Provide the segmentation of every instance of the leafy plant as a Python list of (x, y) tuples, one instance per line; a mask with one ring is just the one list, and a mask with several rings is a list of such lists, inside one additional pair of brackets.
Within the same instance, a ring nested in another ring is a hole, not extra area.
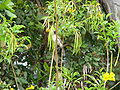
[[(24, 43), (26, 42), (30, 44), (31, 44), (31, 43), (28, 36), (21, 36), (19, 35), (25, 31), (22, 30), (20, 30), (26, 27), (23, 25), (16, 25), (13, 20), (13, 18), (16, 18), (16, 15), (12, 13), (15, 11), (12, 9), (13, 4), (14, 5), (11, 1), (12, 0), (2, 0), (0, 3), (0, 10), (2, 13), (0, 15), (1, 20), (0, 21), (1, 22), (0, 27), (0, 61), (1, 65), (2, 65), (0, 69), (1, 71), (0, 75), (1, 75), (0, 79), (6, 82), (12, 86), (12, 85), (17, 84), (14, 87), (19, 89), (18, 82), (19, 84), (24, 83), (26, 83), (22, 81), (27, 81), (22, 78), (24, 77), (18, 78), (16, 77), (20, 75), (19, 70), (16, 70), (19, 72), (16, 72), (14, 68), (15, 68), (14, 65), (14, 59), (17, 55), (14, 54), (17, 52), (24, 52), (22, 51), (28, 48), (26, 44)], [(7, 74), (9, 75), (11, 72), (11, 75), (10, 76), (7, 76)], [(11, 69), (11, 70), (8, 69), (12, 68)], [(13, 88), (9, 89), (11, 90)], [(3, 12), (5, 11), (6, 13)], [(11, 68), (10, 66), (11, 64)], [(10, 79), (8, 78), (10, 77)], [(7, 15), (9, 16), (6, 16)]]
[(105, 88), (104, 84), (103, 75), (103, 71), (102, 73), (103, 69), (100, 69), (100, 71), (95, 71), (93, 75), (86, 74), (84, 75), (90, 79), (83, 81), (89, 85), (89, 87), (85, 87), (85, 90), (97, 90), (95, 89), (100, 90), (107, 90), (107, 88)]
[(62, 72), (63, 70), (62, 76), (64, 80), (63, 85), (63, 87), (68, 89), (73, 88), (71, 89), (76, 89), (77, 84), (80, 84), (80, 80), (84, 79), (81, 77), (80, 76), (79, 72), (74, 72), (64, 67), (63, 66)]

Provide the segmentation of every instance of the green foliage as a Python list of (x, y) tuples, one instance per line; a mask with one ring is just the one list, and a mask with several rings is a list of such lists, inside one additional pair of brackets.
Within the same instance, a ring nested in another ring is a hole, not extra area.
[(84, 79), (81, 77), (80, 76), (79, 72), (75, 72), (71, 70), (66, 69), (68, 68), (63, 67), (62, 72), (63, 70), (62, 77), (65, 78), (63, 79), (67, 81), (65, 82), (64, 83), (64, 87), (70, 89), (71, 88), (75, 88), (77, 84), (80, 84), (80, 80)]
[[(18, 52), (24, 52), (22, 51), (28, 48), (25, 44), (25, 42), (30, 43), (31, 43), (28, 36), (23, 36), (19, 34), (24, 33), (24, 31), (20, 29), (25, 29), (25, 26), (23, 25), (19, 25), (15, 24), (15, 21), (13, 21), (13, 18), (16, 18), (16, 15), (12, 13), (15, 11), (12, 9), (13, 4), (14, 5), (11, 1), (12, 0), (3, 0), (1, 1), (0, 2), (0, 13), (1, 11), (0, 16), (1, 20), (0, 21), (1, 25), (0, 23), (0, 62), (1, 66), (0, 70), (1, 70), (0, 76), (1, 80), (6, 81), (4, 82), (9, 83), (7, 84), (3, 83), (3, 85), (1, 84), (0, 90), (1, 89), (7, 90), (7, 88), (11, 88), (9, 87), (18, 83), (20, 84), (20, 87), (18, 87), (22, 90), (23, 88), (21, 87), (23, 83), (26, 84), (27, 82), (25, 78), (25, 73), (23, 73), (24, 75), (23, 77), (20, 72), (21, 72), (20, 69), (17, 68), (17, 70), (14, 71), (14, 67), (16, 69), (16, 68), (12, 62), (14, 62), (14, 59), (12, 59), (18, 56), (14, 54)], [(10, 64), (11, 62), (12, 68), (11, 70)], [(21, 78), (16, 78), (16, 76), (19, 77)], [(5, 10), (5, 14), (4, 12)], [(15, 78), (15, 82), (14, 80)], [(15, 85), (14, 87), (16, 87)]]
[[(71, 44), (73, 47), (73, 54), (75, 53), (77, 54), (80, 50), (80, 49), (82, 42), (82, 38), (80, 32), (81, 31), (77, 28), (75, 27), (79, 27), (82, 28), (82, 24), (78, 22), (80, 21), (79, 20), (76, 15), (80, 12), (75, 9), (77, 9), (75, 3), (73, 1), (69, 1), (67, 0), (63, 2), (64, 1), (59, 1), (57, 0), (57, 6), (58, 22), (59, 24), (58, 35), (60, 35), (60, 37), (65, 39), (66, 41), (69, 40), (69, 36), (70, 37), (74, 38), (74, 42), (73, 39), (70, 41), (72, 41)], [(55, 22), (54, 15), (53, 11), (54, 13), (54, 3), (52, 2), (48, 2), (48, 10), (47, 8), (46, 13), (48, 13), (49, 17), (46, 19), (48, 23), (48, 27), (49, 29), (49, 24), (51, 21), (54, 28), (55, 26)], [(49, 36), (48, 39), (49, 41)], [(50, 44), (49, 46), (51, 46)], [(74, 43), (74, 46), (73, 44)]]
[[(19, 37), (18, 34), (24, 31), (20, 30), (21, 28), (25, 28), (24, 27), (23, 25), (14, 25), (13, 27), (8, 23), (10, 22), (7, 22), (5, 17), (1, 15), (0, 15), (3, 19), (3, 24), (0, 24), (1, 31), (0, 32), (1, 33), (0, 37), (1, 39), (0, 40), (1, 46), (0, 50), (1, 48), (1, 53), (0, 54), (2, 58), (1, 59), (1, 63), (3, 60), (7, 60), (5, 61), (10, 63), (11, 58), (18, 48), (19, 50), (19, 46), (20, 47), (26, 46), (24, 44), (24, 40), (29, 39), (26, 37)], [(8, 27), (9, 25), (9, 29)]]
[(10, 85), (8, 85), (4, 82), (1, 81), (0, 84), (0, 88), (4, 90), (10, 90), (8, 89)]
[(100, 71), (96, 71), (92, 74), (94, 75), (85, 74), (84, 76), (88, 77), (90, 79), (88, 80), (83, 81), (87, 83), (90, 84), (91, 88), (92, 86), (96, 88), (97, 87), (101, 88), (104, 87), (103, 74), (102, 70), (104, 69), (100, 69)]
[[(55, 45), (53, 38), (53, 34), (56, 29), (55, 25), (56, 25), (54, 9), (54, 0), (38, 0), (41, 5), (45, 5), (43, 8), (37, 7), (37, 0), (29, 1), (31, 0), (13, 0), (14, 4), (9, 0), (2, 0), (0, 3), (0, 63), (1, 64), (0, 69), (1, 70), (0, 75), (0, 80), (5, 81), (8, 85), (2, 83), (2, 88), (10, 88), (10, 86), (15, 85), (14, 89), (17, 89), (15, 84), (13, 72), (8, 64), (3, 62), (13, 62), (15, 71), (14, 71), (16, 75), (20, 90), (24, 90), (28, 85), (35, 84), (39, 90), (56, 90), (55, 79), (56, 74), (55, 73), (55, 66), (54, 68), (55, 63), (53, 63), (52, 69), (52, 80), (51, 85), (47, 87), (50, 69), (50, 62), (52, 54), (51, 49), (54, 49)], [(117, 46), (118, 42), (115, 40), (119, 37), (118, 32), (119, 26), (118, 22), (114, 21), (109, 21), (108, 16), (109, 18), (110, 14), (106, 15), (100, 10), (100, 4), (95, 0), (57, 0), (57, 5), (58, 27), (58, 35), (63, 42), (63, 47), (65, 51), (65, 55), (63, 58), (63, 63), (64, 67), (59, 71), (59, 88), (63, 90), (66, 89), (71, 89), (69, 90), (76, 89), (81, 90), (82, 86), (78, 86), (83, 82), (83, 88), (86, 90), (108, 90), (103, 86), (104, 84), (102, 77), (102, 72), (93, 72), (103, 67), (106, 68), (106, 58), (107, 54), (106, 51), (108, 48), (109, 58), (111, 55), (111, 61), (112, 61), (111, 65), (112, 70), (116, 73), (117, 78), (115, 79), (119, 80), (119, 67), (119, 63), (116, 63), (117, 68), (112, 67), (112, 63), (113, 64), (118, 61), (119, 55), (119, 50), (117, 51)], [(58, 47), (58, 58), (60, 58), (61, 48)], [(86, 73), (87, 80), (85, 81), (83, 75), (81, 74)], [(48, 34), (47, 29), (51, 30)], [(48, 43), (49, 49), (46, 47)], [(118, 57), (115, 53), (118, 52)], [(111, 82), (109, 87), (112, 86)], [(60, 65), (60, 59), (59, 62)]]
[(15, 11), (12, 9), (13, 4), (14, 5), (11, 1), (12, 0), (4, 0), (0, 1), (0, 10), (6, 10), (7, 9), (11, 11)]
[(54, 49), (56, 45), (54, 44), (57, 44), (53, 41), (53, 37), (55, 29), (52, 25), (48, 36), (48, 42), (49, 50), (52, 49)]
[(4, 82), (0, 81), (0, 89), (3, 90), (10, 90), (14, 88), (11, 88), (10, 84), (6, 84), (6, 82)]
[(51, 90), (49, 89), (53, 90), (56, 90), (56, 87), (54, 86), (49, 87), (51, 88), (44, 88), (42, 87), (38, 89), (41, 90)]
[(16, 18), (17, 16), (12, 12), (14, 12), (14, 8), (13, 10), (12, 8), (14, 4), (15, 3), (11, 2), (11, 0), (4, 0), (0, 1), (0, 12), (4, 14), (6, 14), (10, 17), (12, 18)]
[[(84, 87), (85, 90), (107, 90), (109, 89), (105, 88), (104, 84), (107, 83), (103, 81), (103, 71), (104, 69), (103, 68), (98, 71), (96, 71), (92, 74), (94, 75), (84, 74), (83, 77), (85, 77), (89, 80), (86, 80), (83, 82), (87, 84), (87, 87)], [(79, 89), (78, 88), (78, 90), (79, 90)]]
[(91, 87), (89, 88), (85, 87), (85, 90), (108, 90), (106, 88), (102, 87)]

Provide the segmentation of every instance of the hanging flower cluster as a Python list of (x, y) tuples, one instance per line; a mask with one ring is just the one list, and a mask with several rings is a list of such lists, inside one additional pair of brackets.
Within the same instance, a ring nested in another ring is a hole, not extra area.
[(112, 72), (108, 73), (107, 71), (104, 75), (103, 73), (103, 80), (105, 81), (110, 80), (111, 81), (115, 81), (115, 74)]

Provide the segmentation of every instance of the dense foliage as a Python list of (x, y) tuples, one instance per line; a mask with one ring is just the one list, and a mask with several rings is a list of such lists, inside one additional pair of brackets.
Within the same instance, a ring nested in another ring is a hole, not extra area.
[(64, 90), (106, 90), (111, 89), (118, 90), (120, 81), (119, 74), (120, 74), (119, 70), (120, 66), (119, 61), (119, 52), (118, 41), (119, 33), (118, 31), (120, 26), (117, 21), (109, 20), (109, 16), (112, 14), (106, 14), (102, 11), (99, 3), (95, 0), (30, 0), (2, 0), (0, 3), (0, 89), (5, 90), (19, 90), (17, 89), (24, 90), (57, 90), (55, 89)]

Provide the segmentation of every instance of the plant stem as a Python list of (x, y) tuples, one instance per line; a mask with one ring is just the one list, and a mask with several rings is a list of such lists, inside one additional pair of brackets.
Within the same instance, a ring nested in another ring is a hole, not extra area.
[(58, 80), (59, 82), (58, 77), (58, 59), (57, 48), (55, 48), (55, 54), (56, 60), (55, 58), (56, 64), (56, 90), (58, 90)]
[(110, 72), (112, 72), (112, 66), (113, 58), (113, 54), (111, 50), (111, 59), (110, 68)]
[(57, 9), (57, 5), (56, 0), (54, 0), (54, 14), (56, 18), (56, 42), (55, 46), (56, 44), (55, 49), (55, 55), (56, 59), (55, 57), (56, 65), (56, 90), (58, 90), (58, 59), (57, 46), (57, 42), (58, 36), (57, 38), (58, 28), (58, 20)]
[(117, 59), (116, 59), (114, 67), (117, 65), (119, 57), (120, 51), (119, 47), (118, 50)]
[[(107, 55), (107, 72), (109, 72), (109, 55), (108, 44), (106, 47), (107, 51), (106, 49), (107, 53), (106, 51)], [(106, 85), (107, 81), (104, 82), (104, 88)]]
[(51, 79), (52, 73), (52, 69), (54, 57), (55, 49), (53, 51), (51, 63), (50, 69), (49, 80), (49, 88), (50, 86)]
[(15, 80), (18, 90), (20, 90), (19, 87), (18, 82), (17, 84), (17, 79), (14, 68), (11, 60), (11, 65), (14, 76)]
[(108, 46), (106, 46), (107, 50), (107, 72), (109, 72), (109, 53)]
[(105, 80), (104, 84), (104, 88), (105, 88), (107, 80), (106, 82)]
[(116, 86), (120, 84), (120, 80), (119, 82), (109, 89), (110, 90), (111, 90), (116, 87)]

